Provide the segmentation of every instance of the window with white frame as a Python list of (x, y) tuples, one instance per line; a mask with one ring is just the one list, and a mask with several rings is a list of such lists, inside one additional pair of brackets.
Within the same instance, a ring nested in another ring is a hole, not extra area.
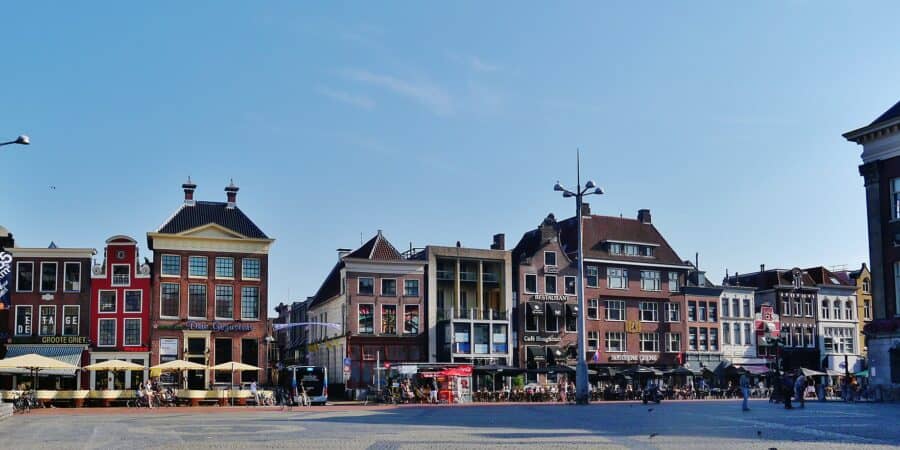
[(605, 332), (606, 350), (608, 352), (625, 352), (626, 346), (626, 336), (624, 332)]
[(697, 306), (696, 302), (692, 301), (691, 301), (686, 304), (688, 304), (687, 309), (687, 320), (693, 322), (693, 321), (697, 321), (697, 317), (696, 312)]
[(557, 264), (556, 252), (552, 251), (545, 251), (544, 254), (544, 265), (547, 266), (556, 266)]
[(98, 347), (114, 347), (116, 344), (116, 319), (99, 319), (98, 324)]
[(232, 319), (234, 318), (233, 310), (234, 302), (234, 295), (233, 286), (229, 285), (217, 285), (215, 288), (215, 318)]
[(381, 334), (386, 335), (397, 335), (397, 305), (393, 304), (382, 304), (381, 319)]
[(701, 351), (707, 351), (708, 329), (706, 328), (699, 328), (698, 330), (699, 344), (698, 349)]
[(16, 264), (17, 269), (16, 286), (16, 292), (31, 292), (34, 288), (34, 262), (21, 262), (21, 261)]
[(576, 295), (576, 287), (577, 289), (576, 282), (577, 278), (573, 276), (564, 276), (564, 293), (568, 295)]
[(844, 319), (848, 320), (853, 320), (853, 313), (852, 302), (848, 300), (849, 301), (845, 301)]
[(598, 311), (599, 310), (598, 303), (599, 303), (598, 299), (588, 299), (587, 315), (587, 319), (594, 320), (599, 320)]
[(550, 332), (559, 332), (559, 327), (560, 317), (562, 310), (556, 308), (557, 304), (546, 304), (544, 313), (545, 323), (545, 331)]
[(176, 283), (161, 283), (160, 294), (160, 317), (176, 317), (179, 315), (180, 301), (180, 285)]
[(40, 292), (55, 292), (57, 289), (57, 276), (58, 266), (56, 262), (43, 262), (40, 264), (41, 268), (41, 273)]
[(161, 271), (161, 275), (166, 276), (180, 276), (181, 272), (181, 256), (177, 255), (167, 254), (162, 255)]
[(539, 305), (535, 303), (526, 303), (525, 310), (525, 331), (532, 332), (538, 331), (538, 320), (539, 315), (535, 310), (535, 308), (539, 308)]
[(671, 292), (677, 292), (680, 290), (679, 281), (679, 273), (675, 272), (668, 272), (668, 290)]
[(703, 322), (707, 321), (707, 317), (706, 302), (698, 302), (698, 320)]
[(642, 332), (640, 335), (640, 352), (659, 352), (659, 342), (658, 333), (646, 333)]
[(142, 308), (142, 291), (138, 290), (126, 290), (124, 294), (125, 294), (124, 305), (124, 312), (129, 313), (137, 313), (141, 312)]
[(681, 335), (678, 333), (666, 333), (666, 352), (671, 353), (677, 353), (681, 351)]
[[(741, 324), (739, 323), (733, 323), (733, 329), (734, 333), (733, 334), (734, 344), (737, 345), (742, 345), (741, 332)], [(745, 342), (744, 341), (744, 345), (749, 345), (749, 340)]]
[(609, 250), (610, 254), (615, 255), (620, 255), (624, 253), (624, 248), (623, 244), (617, 243), (610, 243), (609, 246)]
[(626, 256), (639, 256), (640, 254), (640, 246), (631, 244), (625, 244), (624, 248), (624, 252)]
[(727, 298), (723, 298), (722, 301), (722, 317), (725, 318), (731, 317), (729, 305), (731, 304)]
[(419, 280), (415, 279), (408, 279), (404, 281), (404, 296), (411, 297), (415, 297), (419, 296)]
[(821, 318), (824, 319), (830, 319), (830, 302), (827, 298), (822, 300), (821, 313)]
[(814, 342), (813, 338), (812, 327), (810, 326), (807, 326), (803, 327), (803, 334), (804, 342), (806, 343), (806, 347), (810, 348), (814, 347)]
[(97, 294), (99, 295), (98, 310), (99, 313), (112, 313), (116, 312), (117, 295), (116, 291), (106, 290), (102, 290)]
[(381, 279), (381, 295), (384, 296), (394, 297), (397, 296), (397, 279)]
[[(894, 286), (900, 286), (900, 261), (894, 263)], [(900, 311), (900, 289), (894, 289), (895, 297), (895, 313)]]
[(112, 264), (112, 286), (126, 286), (130, 285), (130, 266), (125, 264)]
[(723, 336), (723, 345), (731, 345), (731, 324), (727, 322), (722, 324)]
[(370, 277), (358, 277), (358, 295), (374, 295), (374, 278)]
[(215, 257), (215, 272), (216, 278), (225, 279), (234, 279), (234, 258), (230, 257)]
[(585, 282), (588, 287), (599, 287), (599, 272), (597, 266), (584, 266), (585, 278)]
[(51, 306), (43, 305), (39, 307), (39, 317), (40, 323), (39, 332), (39, 336), (52, 336), (56, 335), (56, 306)]
[(813, 299), (810, 297), (806, 297), (804, 300), (804, 315), (808, 317), (812, 317), (814, 313)]
[(606, 320), (611, 321), (625, 321), (625, 302), (621, 300), (606, 300), (605, 304), (606, 314)]
[(641, 273), (641, 289), (645, 291), (657, 291), (661, 290), (660, 271), (642, 270)]
[(790, 325), (786, 324), (782, 324), (781, 331), (781, 337), (784, 341), (784, 346), (789, 347), (793, 347), (793, 342), (791, 338), (791, 329)]
[(80, 316), (80, 307), (76, 305), (63, 305), (63, 323), (62, 336), (76, 336), (79, 334)]
[(15, 318), (15, 336), (30, 336), (33, 334), (32, 327), (32, 316), (33, 310), (31, 305), (16, 305), (15, 310), (16, 313)]
[(188, 316), (192, 318), (206, 318), (207, 314), (207, 301), (208, 297), (207, 292), (207, 285), (203, 284), (189, 284), (189, 299)]
[(259, 280), (261, 276), (261, 263), (259, 258), (242, 258), (242, 279), (247, 280)]
[(744, 345), (753, 345), (752, 338), (751, 330), (751, 326), (748, 322), (743, 324), (744, 336)]
[(870, 293), (870, 282), (869, 278), (864, 278), (862, 284), (862, 289), (863, 293)]
[(259, 287), (253, 286), (243, 286), (241, 289), (241, 320), (255, 320), (259, 319), (260, 300), (259, 295)]
[(524, 276), (525, 284), (524, 289), (526, 293), (533, 294), (537, 293), (537, 274), (525, 274)]
[(802, 315), (801, 310), (801, 300), (798, 296), (793, 299), (793, 315), (797, 317), (799, 317)]
[(733, 298), (732, 301), (732, 317), (741, 317), (740, 301), (741, 300), (737, 298)]
[(665, 312), (666, 322), (680, 322), (680, 303), (673, 302), (665, 303)]
[(698, 331), (696, 327), (690, 327), (689, 330), (689, 344), (688, 349), (692, 351), (696, 351), (697, 349), (697, 331)]
[(710, 351), (719, 351), (718, 334), (718, 329), (714, 328), (709, 328), (709, 345)]
[(545, 294), (557, 294), (557, 277), (554, 275), (545, 275)]
[(742, 315), (746, 318), (751, 318), (752, 316), (750, 301), (749, 299), (743, 299), (743, 312), (745, 313)]
[(64, 292), (81, 292), (81, 263), (77, 262), (64, 262)]
[(597, 351), (599, 344), (599, 331), (588, 331), (587, 336), (587, 349), (593, 351)]
[(622, 268), (613, 268), (611, 267), (607, 269), (608, 288), (613, 289), (627, 289), (628, 283), (627, 274), (627, 270)]
[(832, 307), (833, 315), (835, 320), (841, 320), (841, 303), (839, 299), (835, 299), (832, 303)]
[(208, 258), (204, 256), (189, 256), (189, 277), (197, 277), (204, 278), (208, 276)]
[(643, 322), (658, 322), (658, 309), (659, 303), (655, 302), (639, 302), (640, 316), (640, 320)]
[(124, 346), (141, 346), (141, 319), (137, 318), (126, 318), (124, 321)]
[(718, 320), (718, 315), (717, 310), (718, 306), (717, 302), (711, 302), (708, 304), (709, 316), (709, 321), (712, 322), (717, 322)]
[(358, 332), (361, 334), (374, 334), (374, 309), (372, 304), (358, 304)]
[(864, 299), (863, 302), (863, 306), (864, 320), (871, 320), (872, 316), (871, 315), (871, 301), (868, 299)]

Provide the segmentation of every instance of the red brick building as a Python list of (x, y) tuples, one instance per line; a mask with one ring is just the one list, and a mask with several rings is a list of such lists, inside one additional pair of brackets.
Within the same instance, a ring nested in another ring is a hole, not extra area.
[[(268, 251), (273, 242), (236, 204), (238, 188), (232, 184), (225, 188), (227, 202), (195, 201), (193, 197), (196, 185), (189, 181), (182, 185), (185, 194), (183, 205), (156, 231), (148, 233), (148, 246), (154, 253), (151, 294), (151, 365), (181, 358), (209, 366), (230, 361), (237, 361), (263, 368), (267, 367), (266, 349), (268, 298)], [(203, 389), (215, 384), (227, 385), (257, 381), (266, 383), (265, 370), (232, 375), (228, 372), (188, 371), (187, 386), (192, 389)], [(174, 378), (165, 378), (162, 382), (177, 383)]]
[[(107, 239), (102, 262), (94, 265), (91, 275), (91, 302), (90, 315), (92, 347), (90, 357), (90, 364), (115, 359), (124, 360), (149, 367), (150, 335), (150, 302), (151, 270), (150, 261), (141, 261), (136, 239), (126, 236), (118, 235)], [(90, 372), (90, 385), (92, 389), (130, 389), (137, 386), (148, 374), (140, 371), (126, 372)]]
[[(640, 210), (637, 219), (592, 215), (586, 203), (583, 210), (586, 322), (585, 333), (588, 363), (591, 367), (602, 371), (636, 364), (666, 368), (679, 365), (679, 355), (685, 350), (683, 301), (671, 297), (679, 294), (690, 266), (683, 262), (652, 223), (649, 210)], [(560, 251), (573, 261), (577, 252), (577, 219), (572, 217), (556, 223), (550, 216), (542, 227), (525, 233), (512, 258), (521, 262), (539, 249), (547, 248), (547, 238), (553, 238), (548, 226), (557, 228)], [(520, 270), (517, 276), (519, 317), (527, 323), (527, 312), (521, 312), (535, 296), (525, 292), (527, 271)], [(522, 366), (528, 367), (540, 354), (528, 355), (527, 350), (520, 353)], [(538, 282), (537, 295), (546, 295), (546, 277), (544, 283)], [(565, 293), (564, 276), (556, 289)], [(549, 276), (545, 268), (537, 278)]]
[[(379, 230), (376, 235), (356, 250), (339, 250), (339, 259), (308, 306), (307, 317), (312, 322), (339, 324), (341, 328), (322, 326), (309, 328), (309, 364), (327, 367), (330, 384), (344, 384), (347, 389), (364, 388), (373, 383), (374, 370), (378, 359), (383, 363), (428, 362), (425, 318), (425, 260), (413, 258), (399, 252)], [(349, 372), (344, 372), (344, 357), (349, 359)]]
[[(79, 366), (84, 362), (90, 339), (90, 272), (91, 260), (96, 250), (88, 248), (59, 248), (52, 242), (48, 248), (26, 248), (18, 247), (5, 249), (13, 255), (14, 277), (14, 288), (10, 294), (12, 312), (9, 316), (8, 326), (11, 331), (11, 342), (7, 347), (7, 358), (33, 353), (55, 358)], [(81, 370), (41, 371), (40, 387), (53, 389), (59, 387), (64, 389), (87, 388), (87, 380), (82, 380)], [(0, 388), (14, 386), (21, 382), (32, 383), (26, 371), (11, 370), (0, 375)]]

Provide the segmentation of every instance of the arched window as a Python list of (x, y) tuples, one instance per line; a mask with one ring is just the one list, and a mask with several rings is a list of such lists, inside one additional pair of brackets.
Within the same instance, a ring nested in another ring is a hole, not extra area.
[(844, 316), (846, 320), (853, 320), (852, 304), (853, 303), (849, 300), (845, 302), (845, 311)]
[(798, 347), (802, 347), (803, 345), (801, 330), (801, 325), (794, 325), (792, 328), (793, 334), (792, 338), (792, 342), (793, 346)]
[(830, 317), (830, 312), (829, 306), (830, 308), (830, 303), (828, 299), (827, 298), (822, 300), (822, 307), (821, 318), (824, 319), (829, 319)]
[(863, 278), (862, 289), (864, 293), (869, 293), (870, 291), (870, 282), (869, 278), (865, 278), (864, 280)]
[(837, 299), (835, 299), (833, 303), (833, 309), (834, 317), (832, 317), (836, 320), (840, 320), (841, 318), (841, 302)]

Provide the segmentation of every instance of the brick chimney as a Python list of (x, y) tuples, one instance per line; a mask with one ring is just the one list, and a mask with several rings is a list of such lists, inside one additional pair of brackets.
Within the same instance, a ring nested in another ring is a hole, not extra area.
[(193, 198), (197, 185), (193, 183), (189, 177), (187, 181), (182, 185), (184, 192), (184, 201), (185, 205), (192, 206), (195, 204), (194, 198)]
[(493, 250), (505, 250), (505, 234), (502, 233), (493, 235), (493, 243), (490, 248)]
[(351, 253), (352, 251), (351, 249), (343, 248), (338, 248), (337, 251), (339, 258), (339, 260), (341, 260), (347, 255)]
[(224, 189), (226, 193), (227, 199), (227, 209), (234, 209), (236, 206), (236, 198), (239, 187), (235, 186), (232, 179), (229, 185)]
[(639, 209), (637, 218), (641, 223), (646, 224), (650, 224), (652, 223), (651, 218), (651, 213), (649, 209)]

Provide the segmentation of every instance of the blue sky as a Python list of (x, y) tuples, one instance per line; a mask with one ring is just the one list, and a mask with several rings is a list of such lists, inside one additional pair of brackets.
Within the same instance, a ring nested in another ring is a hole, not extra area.
[(568, 217), (575, 206), (552, 191), (554, 181), (573, 182), (575, 148), (582, 149), (583, 173), (605, 188), (607, 195), (590, 199), (594, 213), (632, 217), (640, 207), (652, 209), (654, 223), (684, 259), (699, 251), (701, 265), (717, 281), (728, 271), (750, 272), (759, 268), (847, 264), (853, 268), (867, 259), (864, 194), (857, 168), (861, 149), (839, 135), (867, 123), (900, 99), (900, 61), (889, 43), (898, 41), (896, 2), (736, 2), (568, 2), (561, 6), (537, 2), (278, 3), (182, 2), (139, 4), (132, 2), (25, 2), (3, 5), (0, 135), (30, 134), (34, 145), (0, 149), (0, 223), (14, 232), (19, 246), (102, 246), (108, 236), (126, 233), (142, 241), (183, 201), (180, 185), (189, 174), (198, 185), (198, 199), (222, 201), (230, 177), (241, 187), (237, 204), (276, 240), (270, 259), (270, 305), (313, 294), (337, 257), (335, 248), (356, 246), (380, 229), (398, 247), (461, 243), (488, 247), (493, 233), (505, 232), (510, 246), (549, 212)]

